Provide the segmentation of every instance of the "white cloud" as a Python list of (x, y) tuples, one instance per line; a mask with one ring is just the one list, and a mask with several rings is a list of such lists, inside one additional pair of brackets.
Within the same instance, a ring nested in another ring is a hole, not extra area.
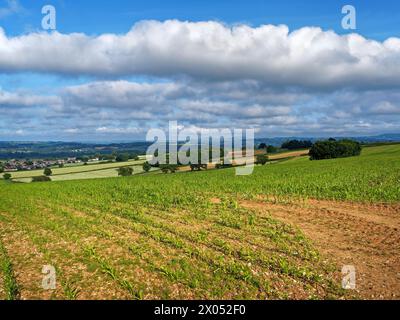
[(184, 86), (172, 82), (148, 84), (149, 83), (136, 83), (125, 81), (104, 81), (100, 82), (95, 82), (87, 84), (69, 87), (64, 90), (64, 98), (69, 104), (90, 107), (100, 107), (105, 106), (119, 108), (129, 108), (130, 110), (139, 109), (150, 108), (178, 95), (182, 95), (184, 90)]
[(43, 106), (56, 106), (62, 103), (60, 98), (56, 96), (42, 96), (28, 93), (16, 92), (10, 92), (0, 89), (0, 108), (4, 108), (8, 107), (15, 108), (21, 108)]
[(382, 101), (370, 107), (369, 112), (375, 114), (381, 114), (386, 115), (384, 114), (392, 115), (396, 115), (396, 114), (400, 115), (400, 100), (398, 103), (399, 103), (397, 106), (393, 103), (388, 101)]
[[(34, 33), (9, 38), (0, 27), (0, 71), (9, 73), (30, 71), (66, 75), (93, 75), (93, 82), (67, 87), (52, 95), (42, 95), (27, 91), (8, 92), (0, 89), (0, 127), (9, 127), (9, 132), (26, 134), (33, 131), (46, 133), (84, 136), (91, 133), (103, 136), (143, 136), (147, 129), (153, 126), (164, 126), (168, 120), (177, 120), (187, 128), (222, 128), (231, 127), (254, 128), (262, 134), (341, 134), (400, 131), (400, 94), (398, 90), (400, 83), (400, 38), (391, 38), (382, 42), (365, 39), (358, 34), (342, 35), (312, 27), (307, 27), (290, 32), (286, 26), (266, 25), (254, 28), (246, 25), (227, 26), (217, 22), (186, 22), (171, 20), (166, 22), (147, 21), (136, 24), (128, 33), (122, 35), (106, 34), (92, 37), (84, 34)], [(132, 79), (139, 75), (150, 76), (148, 82), (137, 82), (117, 79)]]
[(260, 134), (281, 135), (288, 135), (355, 134), (367, 134), (371, 132), (400, 131), (399, 111), (400, 95), (396, 90), (381, 90), (363, 91), (345, 90), (307, 94), (254, 84), (249, 85), (247, 81), (239, 81), (228, 83), (209, 83), (177, 80), (166, 82), (141, 83), (124, 81), (100, 81), (67, 87), (61, 90), (59, 96), (41, 96), (26, 92), (12, 93), (0, 90), (0, 108), (2, 112), (0, 119), (0, 127), (7, 127), (14, 132), (21, 130), (25, 133), (34, 131), (43, 134), (49, 133), (53, 135), (70, 137), (74, 135), (84, 137), (93, 134), (103, 137), (115, 136), (143, 138), (147, 130), (152, 127), (164, 127), (168, 121), (176, 120), (186, 128), (255, 128)]
[(64, 132), (70, 134), (75, 134), (79, 132), (79, 129), (75, 128), (68, 128), (70, 129), (65, 129)]
[(51, 33), (33, 33), (16, 37), (7, 37), (2, 29), (0, 33), (0, 70), (14, 72), (22, 71), (51, 72), (61, 74), (83, 74), (107, 76), (136, 75), (151, 75), (169, 77), (178, 75), (215, 80), (242, 80), (251, 79), (275, 86), (294, 86), (318, 88), (323, 87), (392, 87), (400, 85), (400, 38), (393, 38), (380, 42), (366, 39), (357, 34), (341, 35), (314, 27), (304, 27), (290, 33), (287, 26), (262, 25), (254, 28), (247, 25), (238, 25), (230, 27), (215, 21), (199, 22), (185, 22), (173, 20), (163, 22), (153, 21), (145, 21), (138, 23), (125, 35), (105, 34), (94, 37), (78, 33), (69, 34)]
[(119, 127), (100, 127), (95, 130), (95, 131), (99, 133), (103, 133), (120, 134), (137, 134), (142, 133), (142, 134), (146, 131), (142, 129), (144, 128), (132, 127), (123, 128)]

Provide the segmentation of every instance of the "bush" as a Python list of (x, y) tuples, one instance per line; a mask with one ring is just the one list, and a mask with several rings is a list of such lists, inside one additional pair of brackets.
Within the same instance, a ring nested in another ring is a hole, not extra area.
[(307, 140), (301, 141), (303, 140), (291, 140), (282, 144), (282, 149), (294, 150), (299, 149), (307, 149), (312, 147), (312, 142)]
[(310, 160), (316, 160), (329, 159), (349, 157), (355, 156), (359, 156), (361, 153), (361, 146), (358, 142), (350, 140), (342, 140), (338, 141), (330, 140), (325, 141), (319, 141), (314, 144), (310, 151)]
[(120, 176), (124, 176), (124, 177), (128, 176), (132, 176), (134, 171), (133, 168), (129, 167), (122, 167), (117, 170), (118, 171), (118, 175)]
[(48, 176), (37, 176), (39, 177), (34, 177), (32, 178), (32, 182), (47, 182), (52, 181), (50, 177)]
[(264, 143), (261, 143), (258, 147), (258, 149), (262, 150), (260, 149), (266, 149), (267, 147), (268, 146)]
[(278, 150), (279, 149), (275, 147), (271, 145), (267, 147), (267, 153), (276, 153)]
[(44, 175), (47, 176), (51, 176), (52, 174), (52, 170), (49, 168), (45, 168), (44, 171)]
[(207, 169), (207, 165), (205, 164), (190, 164), (191, 171), (201, 171), (202, 169), (206, 170)]
[(149, 172), (151, 170), (152, 166), (147, 162), (146, 161), (143, 165), (143, 169), (145, 172)]
[(89, 161), (89, 157), (87, 156), (81, 156), (83, 157), (78, 157), (77, 159), (85, 163), (87, 163)]
[(116, 157), (116, 162), (125, 162), (129, 160), (129, 154), (118, 154)]
[(12, 176), (10, 175), (12, 174), (6, 173), (3, 175), (4, 180), (10, 180)]
[(256, 164), (265, 165), (268, 161), (268, 157), (265, 155), (260, 154), (262, 155), (257, 155), (256, 160)]
[(103, 155), (99, 158), (102, 160), (113, 162), (111, 161), (115, 160), (115, 156), (113, 155)]
[(129, 159), (131, 159), (137, 161), (139, 160), (139, 156), (135, 153), (133, 153), (129, 155)]
[(163, 173), (175, 173), (177, 170), (178, 166), (176, 165), (168, 164), (164, 164), (166, 165), (160, 165), (160, 168)]

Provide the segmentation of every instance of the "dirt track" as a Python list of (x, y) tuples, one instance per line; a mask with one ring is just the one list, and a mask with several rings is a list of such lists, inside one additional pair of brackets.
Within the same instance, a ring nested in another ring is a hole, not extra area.
[(242, 206), (247, 208), (265, 211), (274, 217), (297, 227), (303, 231), (312, 241), (324, 258), (333, 261), (337, 266), (338, 278), (341, 278), (341, 270), (343, 265), (353, 265), (356, 270), (356, 295), (364, 299), (400, 299), (400, 205), (365, 205), (339, 202), (310, 200), (305, 203), (279, 204), (262, 201), (242, 201)]

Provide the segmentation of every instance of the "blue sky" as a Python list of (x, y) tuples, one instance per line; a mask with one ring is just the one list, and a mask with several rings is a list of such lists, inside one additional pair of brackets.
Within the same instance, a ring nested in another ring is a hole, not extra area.
[[(399, 80), (396, 63), (400, 66), (398, 42), (392, 39), (400, 38), (400, 5), (395, 1), (237, 1), (233, 0), (203, 1), (126, 1), (62, 0), (46, 1), (0, 0), (0, 26), (4, 31), (5, 40), (0, 42), (0, 140), (125, 140), (142, 138), (149, 127), (164, 126), (170, 120), (178, 120), (185, 126), (200, 128), (209, 126), (219, 128), (235, 123), (243, 127), (254, 127), (260, 135), (277, 136), (288, 135), (348, 135), (398, 132), (400, 108)], [(41, 8), (49, 3), (57, 9), (57, 34), (41, 30)], [(352, 4), (357, 9), (357, 30), (343, 30), (341, 7)], [(143, 40), (140, 35), (157, 40), (158, 33), (162, 37), (159, 44)], [(133, 26), (154, 19), (156, 24), (148, 23), (130, 33)], [(303, 29), (296, 43), (289, 34)], [(274, 25), (273, 30), (259, 29), (264, 25)], [(287, 65), (280, 57), (284, 53), (290, 61)], [(362, 41), (355, 37), (346, 38), (352, 33), (362, 36)], [(224, 52), (224, 45), (230, 45), (231, 53)], [(239, 33), (235, 33), (235, 26), (244, 26)], [(302, 41), (308, 46), (301, 55)], [(187, 38), (185, 32), (190, 32), (193, 38)], [(278, 26), (287, 26), (288, 32)], [(182, 53), (175, 49), (182, 46)], [(223, 44), (227, 37), (230, 43)], [(173, 19), (174, 23), (164, 22)]]
[[(48, 3), (56, 7), (58, 14), (58, 30), (63, 33), (82, 32), (89, 34), (98, 34), (110, 32), (117, 33), (123, 33), (130, 29), (135, 22), (148, 19), (163, 20), (174, 19), (196, 21), (218, 20), (227, 23), (246, 23), (256, 26), (262, 24), (286, 24), (292, 29), (297, 29), (304, 26), (319, 26), (325, 29), (332, 29), (339, 33), (346, 33), (341, 27), (341, 9), (345, 4), (350, 4), (356, 7), (358, 21), (357, 32), (367, 37), (382, 40), (391, 36), (398, 36), (400, 32), (400, 12), (398, 2), (393, 0), (369, 1), (360, 0), (344, 1), (331, 0), (327, 1), (303, 0), (305, 1), (291, 0), (272, 1), (260, 0), (247, 1), (241, 0), (196, 0), (188, 1), (176, 0), (172, 1), (152, 0), (143, 1), (127, 0), (102, 1), (90, 0), (75, 1), (71, 0), (35, 1), (20, 1), (24, 9), (18, 14), (1, 18), (1, 26), (6, 29), (8, 34), (15, 35), (41, 29), (41, 8)], [(2, 6), (7, 7), (7, 0), (1, 0)]]

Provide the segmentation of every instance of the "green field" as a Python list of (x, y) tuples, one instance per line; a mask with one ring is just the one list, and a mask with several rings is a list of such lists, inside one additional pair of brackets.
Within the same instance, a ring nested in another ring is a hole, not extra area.
[[(117, 168), (113, 168), (109, 169), (93, 170), (88, 171), (84, 171), (73, 173), (72, 171), (71, 173), (52, 175), (51, 177), (52, 181), (82, 180), (93, 179), (109, 178), (118, 177), (118, 172)], [(134, 165), (136, 166), (131, 166), (134, 170), (133, 175), (144, 173), (142, 166)], [(29, 178), (18, 178), (12, 180), (15, 182), (30, 183), (33, 179), (28, 177)], [(153, 168), (151, 172), (157, 171), (159, 169)]]
[[(95, 171), (116, 168), (128, 166), (135, 166), (142, 164), (145, 160), (137, 160), (139, 161), (130, 160), (132, 161), (120, 162), (105, 163), (82, 165), (69, 165), (62, 168), (52, 168), (53, 176), (60, 175), (65, 175), (74, 173), (78, 173)], [(10, 172), (13, 179), (30, 178), (43, 175), (43, 170), (33, 170), (31, 171), (24, 171)]]
[[(257, 168), (252, 176), (236, 177), (234, 169), (163, 175), (140, 175), (127, 178), (113, 178), (97, 180), (66, 181), (32, 184), (3, 183), (0, 187), (0, 217), (1, 241), (4, 248), (3, 261), (11, 260), (15, 271), (8, 274), (20, 287), (17, 297), (23, 298), (94, 299), (110, 298), (141, 299), (179, 298), (192, 299), (338, 298), (344, 295), (334, 280), (330, 263), (322, 260), (310, 241), (297, 229), (273, 218), (269, 214), (246, 209), (239, 205), (240, 199), (252, 199), (258, 196), (272, 196), (277, 201), (308, 198), (396, 203), (400, 202), (400, 145), (365, 148), (360, 157), (310, 162), (306, 156)], [(50, 293), (40, 288), (41, 266), (48, 264), (56, 266), (60, 288)], [(3, 296), (7, 295), (9, 290), (3, 281)], [(25, 273), (30, 275), (29, 279), (22, 278)]]

